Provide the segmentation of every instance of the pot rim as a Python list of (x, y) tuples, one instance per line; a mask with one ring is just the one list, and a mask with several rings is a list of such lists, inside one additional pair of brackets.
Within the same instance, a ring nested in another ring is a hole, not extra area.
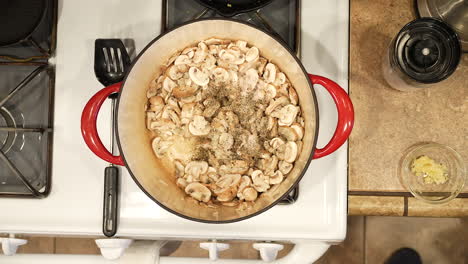
[(296, 180), (286, 192), (267, 206), (251, 214), (238, 218), (227, 220), (207, 220), (188, 216), (180, 213), (168, 207), (161, 203), (154, 197), (148, 193), (135, 176), (127, 164), (125, 154), (122, 150), (119, 133), (119, 122), (116, 122), (116, 140), (119, 151), (126, 168), (133, 180), (142, 191), (153, 201), (159, 206), (172, 213), (185, 219), (197, 222), (213, 224), (222, 224), (238, 222), (245, 220), (258, 215), (268, 210), (279, 203), (283, 199), (298, 185), (309, 167), (316, 149), (319, 127), (319, 112), (317, 98), (314, 90), (313, 85), (303, 64), (295, 54), (283, 40), (267, 31), (249, 23), (229, 18), (222, 17), (224, 18), (206, 18), (189, 21), (181, 24), (160, 34), (147, 44), (133, 61), (123, 81), (118, 95), (116, 107), (116, 120), (118, 120), (120, 100), (123, 88), (124, 89), (127, 78), (128, 77), (137, 61), (142, 57), (146, 50), (161, 38), (167, 34), (179, 28), (195, 23), (206, 21), (228, 21), (249, 26), (266, 34), (282, 45), (293, 57), (305, 75), (313, 98), (316, 116), (315, 121), (315, 131), (314, 140), (310, 152), (310, 156), (301, 172)]

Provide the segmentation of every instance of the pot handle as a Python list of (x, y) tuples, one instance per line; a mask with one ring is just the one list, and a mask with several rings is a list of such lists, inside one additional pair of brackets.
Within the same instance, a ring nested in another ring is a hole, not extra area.
[(83, 138), (90, 150), (99, 157), (104, 160), (110, 163), (123, 166), (124, 164), (123, 160), (121, 156), (115, 156), (110, 153), (105, 147), (102, 142), (98, 134), (97, 129), (97, 120), (98, 114), (102, 105), (107, 98), (110, 94), (118, 92), (120, 89), (122, 84), (121, 82), (109, 86), (104, 88), (97, 93), (89, 100), (84, 109), (81, 118), (81, 130)]
[(345, 143), (349, 136), (352, 130), (354, 123), (354, 112), (353, 105), (350, 98), (344, 89), (337, 84), (333, 81), (327, 78), (321, 76), (309, 74), (309, 77), (312, 83), (313, 84), (317, 84), (322, 86), (329, 92), (333, 99), (336, 105), (338, 114), (338, 120), (336, 128), (333, 136), (327, 145), (323, 148), (317, 148), (313, 156), (313, 159), (321, 158), (330, 154), (337, 150), (341, 146)]

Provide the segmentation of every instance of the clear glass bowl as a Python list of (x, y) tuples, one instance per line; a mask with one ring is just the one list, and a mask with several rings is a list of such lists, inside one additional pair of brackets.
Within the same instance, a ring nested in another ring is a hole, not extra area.
[[(456, 151), (449, 147), (437, 143), (429, 142), (425, 142), (413, 146), (406, 150), (400, 162), (398, 171), (401, 183), (408, 190), (417, 198), (426, 202), (436, 204), (447, 202), (456, 197), (462, 190), (465, 184), (466, 178), (466, 169), (462, 157)], [(425, 155), (439, 163), (443, 164), (447, 167), (448, 173), (448, 178), (446, 182), (442, 184), (428, 184), (424, 182), (423, 177), (416, 176), (411, 170), (411, 164), (416, 158)]]

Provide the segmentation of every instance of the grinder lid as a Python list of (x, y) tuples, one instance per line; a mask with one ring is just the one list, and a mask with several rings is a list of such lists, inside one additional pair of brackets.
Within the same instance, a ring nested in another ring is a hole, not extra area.
[(393, 44), (393, 59), (403, 73), (418, 82), (425, 83), (436, 83), (445, 79), (453, 73), (458, 65), (461, 57), (461, 47), (459, 39), (455, 31), (442, 21), (430, 18), (421, 18), (413, 21), (404, 26), (398, 34)]

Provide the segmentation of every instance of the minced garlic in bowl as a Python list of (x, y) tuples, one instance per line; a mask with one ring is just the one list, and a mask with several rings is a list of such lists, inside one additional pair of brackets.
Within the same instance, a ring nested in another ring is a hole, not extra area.
[(456, 151), (449, 147), (437, 143), (429, 142), (424, 142), (412, 146), (405, 151), (399, 165), (398, 173), (402, 186), (417, 198), (426, 202), (438, 204), (446, 202), (456, 197), (460, 193), (464, 186), (466, 179), (466, 172), (465, 163), (462, 157)]
[(447, 166), (441, 163), (437, 162), (431, 158), (425, 155), (423, 155), (413, 160), (411, 166), (411, 172), (415, 174), (418, 177), (422, 177), (425, 184), (443, 184), (447, 182), (449, 176)]

